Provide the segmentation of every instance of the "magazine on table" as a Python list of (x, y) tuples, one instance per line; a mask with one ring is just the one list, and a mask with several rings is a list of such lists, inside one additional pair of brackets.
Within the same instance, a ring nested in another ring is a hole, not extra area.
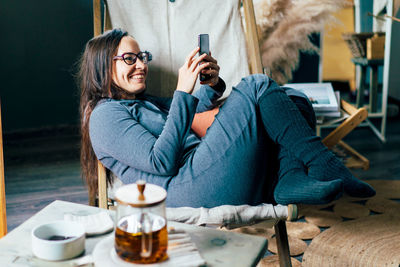
[[(327, 117), (331, 117), (335, 118), (343, 116), (342, 115), (342, 111), (340, 109), (340, 104), (339, 105), (338, 110), (332, 111), (315, 111), (317, 117), (318, 116)], [(334, 92), (336, 99), (337, 103), (340, 103), (340, 94), (339, 90)]]
[(284, 85), (286, 86), (298, 90), (305, 94), (310, 100), (312, 104), (314, 110), (316, 114), (321, 113), (325, 113), (328, 115), (340, 116), (340, 112), (339, 103), (336, 97), (332, 87), (331, 83), (290, 83)]

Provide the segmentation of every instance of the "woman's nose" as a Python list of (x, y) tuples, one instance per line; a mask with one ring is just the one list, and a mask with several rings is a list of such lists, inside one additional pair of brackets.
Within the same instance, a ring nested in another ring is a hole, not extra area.
[(138, 59), (137, 58), (136, 64), (136, 68), (140, 69), (144, 69), (145, 67), (145, 65), (142, 60)]

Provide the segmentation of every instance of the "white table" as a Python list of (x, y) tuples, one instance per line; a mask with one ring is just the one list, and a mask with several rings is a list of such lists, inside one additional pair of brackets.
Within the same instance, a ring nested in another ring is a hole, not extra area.
[[(96, 244), (108, 235), (86, 238), (85, 253), (79, 258), (66, 261), (51, 262), (42, 260), (37, 258), (32, 254), (31, 245), (31, 230), (37, 225), (55, 220), (62, 220), (65, 213), (88, 212), (94, 212), (99, 211), (99, 208), (68, 202), (56, 200), (50, 204), (19, 226), (0, 239), (0, 266), (38, 266), (42, 267), (53, 266), (78, 266), (74, 263), (81, 258), (92, 253)], [(177, 229), (183, 229), (188, 232), (208, 266), (255, 266), (264, 254), (267, 248), (267, 240), (261, 237), (253, 236), (230, 232), (172, 222), (168, 222), (168, 226), (173, 226)], [(114, 211), (109, 211), (110, 215), (114, 218)]]

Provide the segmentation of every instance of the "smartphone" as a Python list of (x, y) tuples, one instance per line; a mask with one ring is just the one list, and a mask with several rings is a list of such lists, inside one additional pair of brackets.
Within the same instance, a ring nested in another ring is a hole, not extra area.
[[(209, 55), (210, 50), (209, 49), (209, 35), (207, 34), (199, 34), (198, 37), (198, 45), (200, 49), (199, 52), (199, 56), (205, 53)], [(205, 81), (209, 79), (210, 77), (210, 75), (200, 73), (200, 81)]]

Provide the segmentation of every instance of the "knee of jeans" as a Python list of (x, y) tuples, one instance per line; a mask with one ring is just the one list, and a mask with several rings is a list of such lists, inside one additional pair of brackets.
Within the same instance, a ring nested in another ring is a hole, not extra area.
[(261, 87), (269, 84), (270, 83), (270, 79), (267, 75), (263, 74), (251, 74), (251, 75), (244, 77), (243, 80), (245, 80), (248, 84), (255, 85), (258, 87)]
[(280, 88), (278, 84), (273, 80), (266, 75), (264, 74), (253, 74), (243, 78), (242, 80), (245, 81), (252, 90), (253, 91), (250, 92), (255, 94), (255, 98), (258, 100), (261, 95), (268, 90), (272, 88)]

